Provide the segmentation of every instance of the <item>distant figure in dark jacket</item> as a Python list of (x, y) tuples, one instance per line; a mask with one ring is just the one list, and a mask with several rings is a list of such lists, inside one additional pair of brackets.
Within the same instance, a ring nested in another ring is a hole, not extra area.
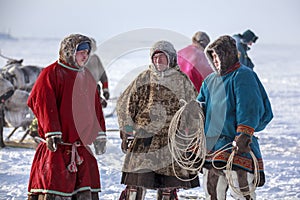
[(238, 50), (239, 59), (240, 63), (248, 67), (253, 70), (254, 66), (253, 62), (252, 62), (247, 53), (250, 49), (249, 45), (250, 46), (254, 43), (255, 43), (258, 38), (251, 30), (247, 30), (242, 34), (237, 34), (233, 35), (233, 37), (236, 41), (236, 45)]

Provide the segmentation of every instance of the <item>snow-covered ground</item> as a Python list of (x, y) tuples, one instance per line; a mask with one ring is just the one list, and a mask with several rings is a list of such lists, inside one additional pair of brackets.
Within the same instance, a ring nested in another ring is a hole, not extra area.
[[(266, 183), (263, 187), (257, 189), (257, 199), (262, 199), (266, 200), (273, 199), (300, 199), (300, 121), (300, 69), (300, 49), (299, 45), (292, 46), (282, 45), (261, 44), (259, 42), (252, 47), (250, 54), (253, 61), (256, 65), (255, 70), (262, 81), (269, 95), (273, 107), (274, 118), (267, 128), (261, 132), (256, 134), (260, 139), (260, 143), (265, 165)], [(8, 148), (0, 149), (0, 200), (8, 199), (21, 200), (26, 199), (27, 193), (27, 187), (31, 164), (35, 151), (34, 149)], [(60, 40), (54, 39), (21, 39), (14, 41), (0, 40), (0, 48), (3, 55), (18, 59), (24, 58), (24, 64), (32, 64), (41, 66), (45, 66), (57, 59)], [(116, 200), (124, 187), (120, 182), (122, 163), (124, 156), (120, 149), (120, 141), (118, 132), (108, 132), (108, 148), (105, 154), (97, 157), (101, 174), (102, 191), (100, 194), (100, 199), (111, 200)], [(116, 97), (134, 75), (129, 76), (129, 72), (138, 71), (145, 66), (149, 62), (148, 51), (141, 51), (139, 52), (134, 52), (120, 58), (107, 66), (107, 71), (110, 81), (112, 97)], [(180, 190), (179, 195), (190, 196), (199, 196), (194, 199), (203, 199), (204, 195), (202, 187), (190, 190)], [(107, 118), (107, 128), (110, 130), (118, 128), (116, 114), (111, 117)], [(155, 191), (148, 191), (145, 199), (150, 200), (155, 199)], [(109, 101), (109, 107), (105, 109), (105, 113), (110, 113), (114, 106), (113, 101)], [(21, 129), (12, 137), (19, 138), (24, 134)], [(0, 58), (0, 66), (4, 65), (7, 60)], [(3, 134), (8, 135), (11, 129), (5, 128)]]

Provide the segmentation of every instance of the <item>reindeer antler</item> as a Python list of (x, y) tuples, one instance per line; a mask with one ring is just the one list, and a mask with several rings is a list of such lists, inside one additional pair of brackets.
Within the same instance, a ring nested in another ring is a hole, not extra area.
[(18, 60), (13, 58), (9, 58), (9, 57), (3, 55), (1, 49), (0, 50), (0, 57), (1, 57), (8, 60), (7, 63), (9, 64), (13, 63), (17, 63), (21, 64), (23, 61), (23, 59)]

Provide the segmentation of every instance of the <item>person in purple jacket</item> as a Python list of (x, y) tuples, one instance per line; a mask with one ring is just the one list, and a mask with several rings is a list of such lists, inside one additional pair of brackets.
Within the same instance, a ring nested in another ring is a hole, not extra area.
[(199, 31), (194, 34), (194, 35), (192, 39), (192, 44), (184, 48), (179, 51), (177, 56), (178, 64), (180, 67), (181, 71), (185, 73), (190, 79), (194, 85), (198, 92), (199, 92), (201, 86), (203, 81), (206, 77), (208, 75), (213, 71), (209, 65), (209, 64), (205, 56), (204, 51), (205, 47), (209, 44), (210, 40), (208, 35), (204, 32)]

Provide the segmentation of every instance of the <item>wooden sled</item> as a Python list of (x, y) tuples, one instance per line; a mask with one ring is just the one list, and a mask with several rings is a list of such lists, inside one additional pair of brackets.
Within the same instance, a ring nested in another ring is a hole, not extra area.
[(11, 137), (16, 131), (19, 127), (15, 127), (12, 132), (6, 137), (4, 141), (4, 145), (8, 147), (25, 148), (30, 148), (35, 149), (37, 147), (38, 143), (31, 137), (27, 139), (26, 138), (29, 134), (29, 130), (26, 130), (24, 134), (20, 140), (16, 139), (10, 139)]
[(36, 141), (30, 140), (25, 140), (21, 142), (20, 141), (8, 140), (9, 141), (4, 141), (5, 146), (8, 147), (23, 148), (25, 148), (36, 149), (36, 148), (38, 144), (39, 143), (34, 142)]

